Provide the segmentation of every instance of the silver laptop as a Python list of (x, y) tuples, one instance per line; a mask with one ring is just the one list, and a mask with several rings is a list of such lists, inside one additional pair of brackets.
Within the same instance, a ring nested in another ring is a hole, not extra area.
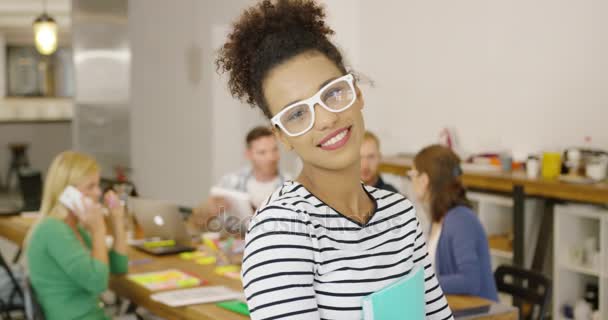
[[(191, 243), (191, 239), (187, 230), (186, 225), (178, 206), (165, 201), (130, 197), (128, 203), (140, 227), (142, 228), (145, 238), (159, 238), (165, 240), (173, 240), (183, 248), (192, 249), (187, 246)], [(177, 253), (175, 249), (168, 253), (166, 247), (155, 248), (152, 251), (150, 247), (136, 245), (136, 247), (153, 254), (162, 254)]]

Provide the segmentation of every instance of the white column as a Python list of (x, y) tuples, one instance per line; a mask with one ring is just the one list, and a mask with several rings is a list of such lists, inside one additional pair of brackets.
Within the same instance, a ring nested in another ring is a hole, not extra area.
[(6, 95), (7, 76), (6, 69), (7, 71), (6, 60), (6, 40), (4, 34), (0, 34), (0, 99), (5, 97)]

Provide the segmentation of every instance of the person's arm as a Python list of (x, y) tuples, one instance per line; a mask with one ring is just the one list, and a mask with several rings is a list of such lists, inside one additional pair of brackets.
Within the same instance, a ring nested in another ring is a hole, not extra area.
[(108, 251), (106, 243), (106, 229), (105, 227), (101, 230), (103, 228), (98, 228), (91, 231), (91, 253), (92, 257), (105, 264), (108, 265), (109, 260), (108, 255)]
[(427, 250), (425, 238), (419, 223), (416, 219), (416, 234), (414, 246), (413, 258), (414, 265), (424, 268), (425, 286), (425, 300), (426, 304), (425, 308), (427, 320), (438, 320), (453, 319), (452, 313), (450, 308), (435, 275), (433, 266)]
[(91, 255), (96, 259), (107, 265), (108, 263), (108, 253), (105, 239), (106, 239), (107, 230), (103, 215), (102, 208), (100, 204), (93, 201), (86, 201), (90, 199), (85, 199), (84, 203), (84, 207), (80, 213), (78, 214), (80, 223), (88, 230), (91, 236)]
[(75, 284), (94, 294), (100, 294), (107, 289), (109, 276), (108, 259), (107, 249), (105, 243), (105, 234), (97, 233), (91, 234), (91, 253), (86, 249), (69, 226), (59, 220), (53, 220), (48, 224), (45, 238), (49, 255), (54, 259), (57, 264), (73, 282)]
[[(187, 224), (191, 230), (195, 230), (200, 231), (205, 229), (209, 225), (209, 220), (217, 216), (221, 213), (222, 210), (228, 210), (228, 202), (222, 197), (210, 196), (199, 205), (191, 210), (193, 211), (187, 219)], [(221, 177), (219, 181), (215, 186), (226, 189), (236, 189), (238, 182), (238, 176), (235, 174), (228, 174)]]
[(476, 248), (477, 237), (480, 236), (478, 232), (474, 232), (474, 225), (466, 215), (457, 215), (446, 219), (442, 232), (446, 232), (443, 236), (449, 237), (449, 242), (451, 254), (454, 258), (456, 263), (457, 273), (439, 276), (439, 281), (444, 291), (451, 294), (478, 295), (481, 287), (480, 278), (480, 260)]
[[(251, 314), (251, 319), (302, 319), (311, 320), (320, 319), (313, 286), (314, 276), (314, 266), (313, 247), (307, 227), (300, 215), (288, 209), (271, 209), (263, 212), (261, 217), (255, 217), (250, 225), (246, 238), (246, 246), (244, 254), (242, 273), (244, 291)], [(278, 223), (268, 218), (286, 218), (294, 221)]]
[(218, 216), (223, 211), (230, 209), (228, 203), (223, 197), (214, 196), (210, 196), (207, 200), (197, 207), (192, 209), (192, 213), (188, 218), (187, 223), (191, 228), (199, 230), (205, 229), (208, 225), (211, 219)]
[(125, 206), (121, 204), (117, 195), (112, 191), (105, 194), (105, 202), (110, 211), (110, 218), (112, 225), (113, 239), (113, 246), (109, 253), (109, 258), (110, 272), (114, 274), (122, 274), (128, 272), (128, 259), (127, 255), (128, 251), (127, 236), (125, 222)]

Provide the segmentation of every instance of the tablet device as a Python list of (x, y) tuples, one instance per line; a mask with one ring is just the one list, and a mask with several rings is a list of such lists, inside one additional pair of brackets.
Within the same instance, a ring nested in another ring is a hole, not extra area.
[(218, 196), (223, 197), (227, 202), (231, 209), (225, 212), (229, 216), (233, 216), (239, 218), (250, 218), (254, 213), (252, 205), (250, 201), (250, 197), (248, 193), (238, 191), (224, 188), (217, 187), (213, 187), (210, 192), (211, 196)]

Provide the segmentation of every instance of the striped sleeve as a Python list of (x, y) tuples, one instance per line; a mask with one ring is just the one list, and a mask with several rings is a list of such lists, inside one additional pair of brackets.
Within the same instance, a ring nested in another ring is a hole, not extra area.
[(428, 254), (424, 235), (419, 222), (417, 220), (416, 234), (413, 257), (415, 266), (423, 267), (425, 276), (425, 290), (426, 312), (426, 319), (431, 320), (441, 320), (454, 319), (451, 310), (448, 305), (446, 299), (435, 275), (431, 260)]
[(246, 236), (246, 246), (244, 252), (242, 274), (244, 290), (250, 311), (251, 319), (320, 319), (318, 308), (313, 287), (314, 275), (314, 250), (307, 225), (307, 221), (303, 215), (290, 209), (270, 206), (257, 213), (250, 223), (248, 232)]

